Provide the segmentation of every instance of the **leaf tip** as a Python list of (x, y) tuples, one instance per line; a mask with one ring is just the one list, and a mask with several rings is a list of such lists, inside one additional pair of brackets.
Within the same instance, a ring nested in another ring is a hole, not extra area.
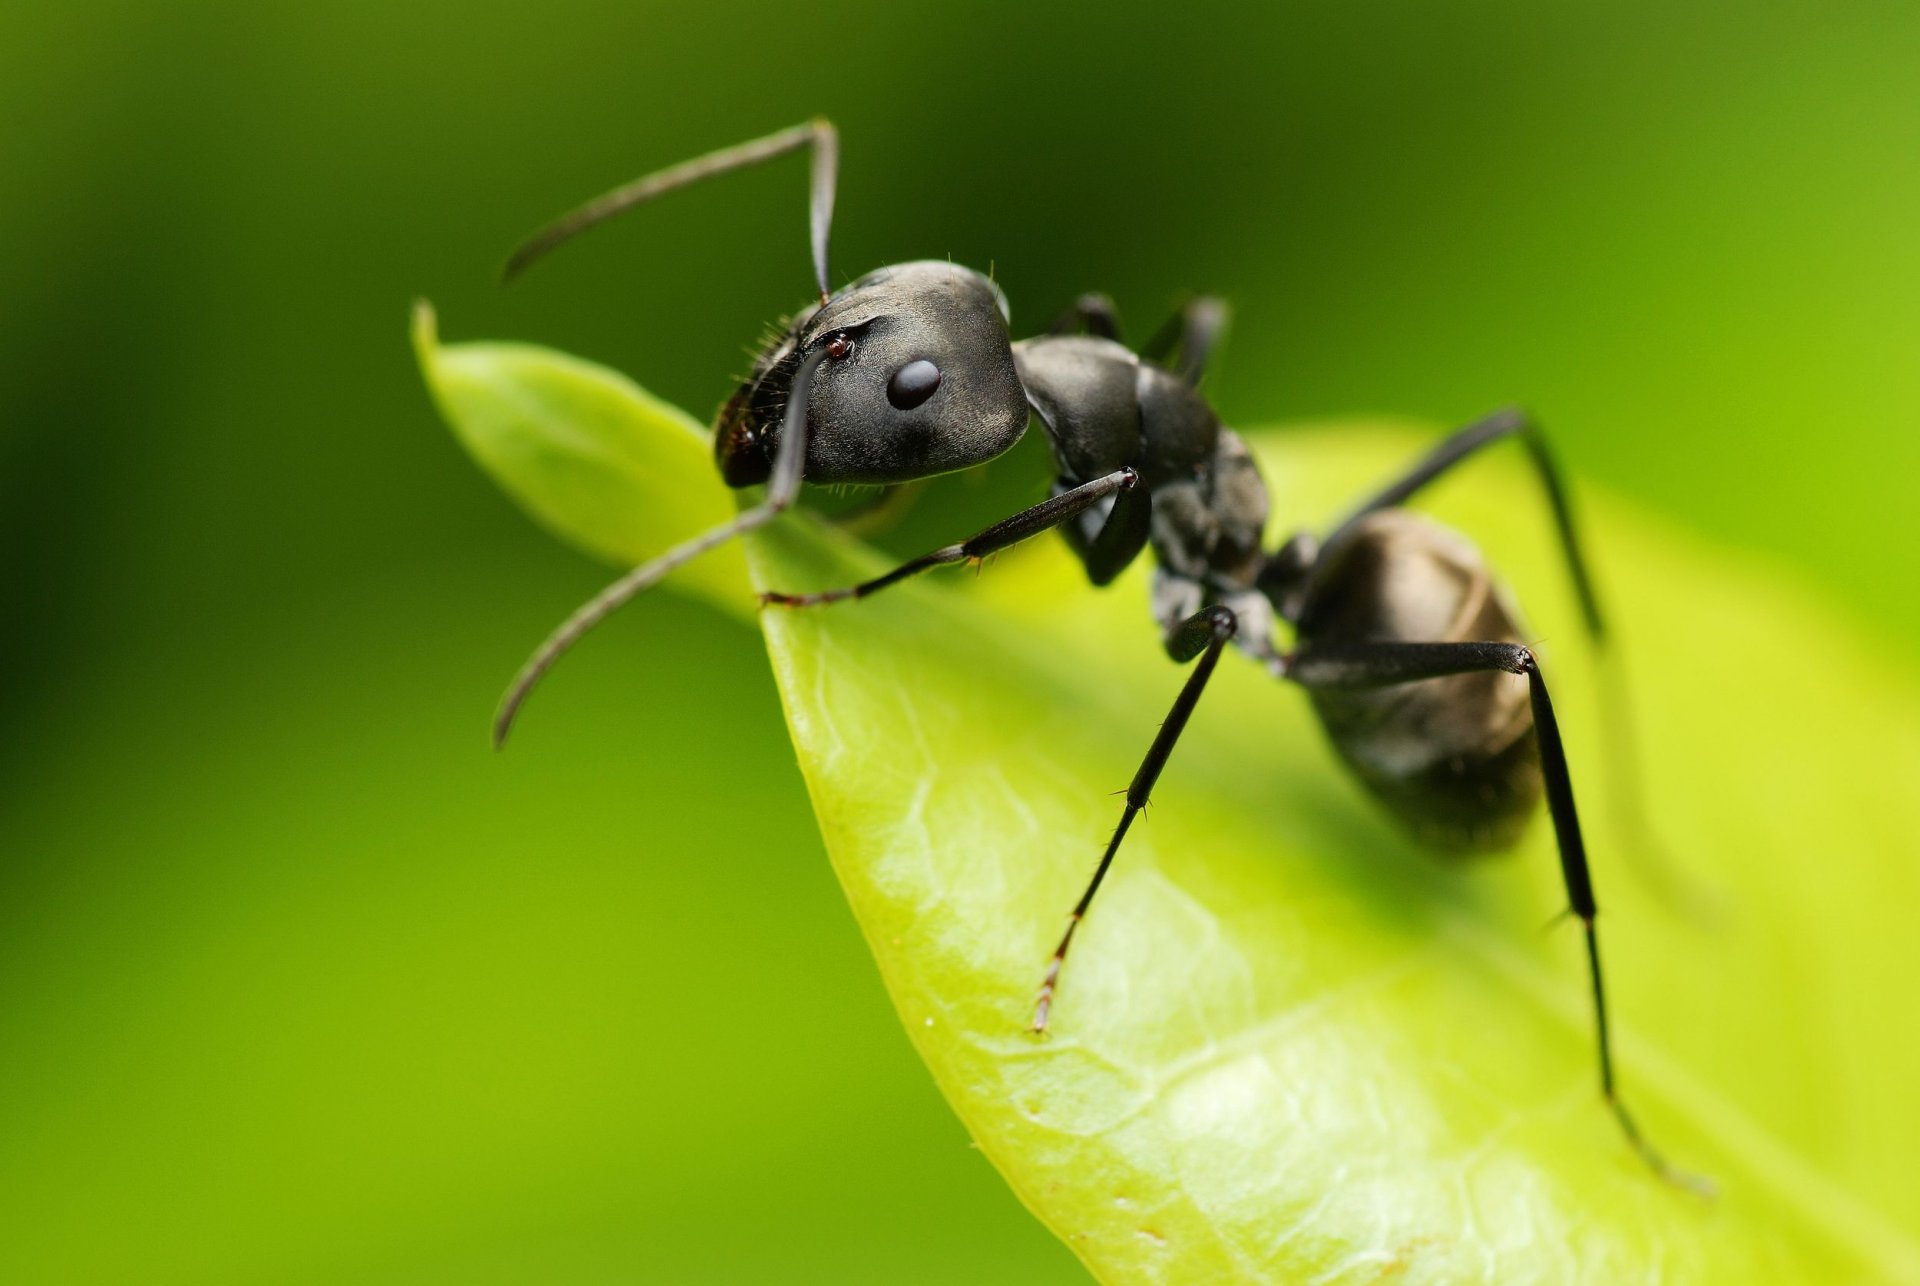
[(436, 311), (430, 301), (423, 297), (415, 299), (411, 312), (410, 335), (416, 354), (423, 366), (438, 346)]

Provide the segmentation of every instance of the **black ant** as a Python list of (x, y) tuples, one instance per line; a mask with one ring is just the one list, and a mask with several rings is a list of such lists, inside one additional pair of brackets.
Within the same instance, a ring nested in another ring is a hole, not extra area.
[[(609, 613), (691, 558), (767, 523), (794, 503), (802, 483), (898, 485), (981, 464), (1008, 450), (1036, 418), (1049, 440), (1056, 476), (1049, 499), (861, 584), (802, 593), (763, 593), (762, 603), (797, 609), (867, 596), (932, 567), (977, 560), (1051, 528), (1060, 529), (1097, 587), (1109, 584), (1148, 546), (1156, 559), (1150, 604), (1171, 659), (1195, 664), (1129, 786), (1120, 819), (1042, 977), (1031, 1028), (1045, 1032), (1068, 949), (1130, 827), (1148, 799), (1228, 643), (1306, 691), (1336, 751), (1389, 810), (1428, 844), (1454, 852), (1507, 847), (1515, 840), (1544, 792), (1556, 836), (1570, 911), (1584, 926), (1603, 1094), (1632, 1148), (1663, 1178), (1700, 1190), (1707, 1184), (1670, 1166), (1642, 1134), (1617, 1093), (1595, 921), (1598, 912), (1566, 758), (1547, 686), (1514, 612), (1477, 549), (1460, 534), (1400, 507), (1430, 482), (1486, 446), (1512, 437), (1524, 445), (1550, 506), (1588, 632), (1602, 638), (1603, 622), (1560, 477), (1538, 426), (1521, 411), (1502, 410), (1453, 434), (1407, 472), (1360, 504), (1323, 539), (1298, 532), (1271, 554), (1261, 548), (1269, 498), (1251, 453), (1196, 389), (1226, 314), (1218, 300), (1195, 299), (1138, 353), (1122, 345), (1110, 300), (1084, 295), (1048, 334), (1013, 343), (1003, 293), (986, 275), (943, 261), (887, 266), (831, 292), (827, 253), (838, 161), (837, 131), (819, 119), (646, 176), (576, 209), (533, 236), (508, 261), (508, 278), (575, 234), (669, 190), (811, 147), (810, 243), (819, 298), (761, 350), (750, 375), (717, 414), (715, 462), (729, 487), (767, 486), (761, 503), (626, 574), (570, 616), (535, 652), (505, 695), (493, 729), (499, 745), (531, 688), (562, 653)], [(1278, 651), (1272, 637), (1280, 622), (1294, 629), (1295, 649)]]

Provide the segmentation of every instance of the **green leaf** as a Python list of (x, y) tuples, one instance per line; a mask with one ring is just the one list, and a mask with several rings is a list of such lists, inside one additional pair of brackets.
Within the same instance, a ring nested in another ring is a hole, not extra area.
[[(412, 337), (418, 363), (439, 410), (466, 449), (532, 516), (560, 538), (614, 564), (633, 566), (692, 533), (727, 520), (734, 511), (731, 495), (715, 473), (706, 429), (678, 408), (658, 400), (613, 370), (548, 349), (514, 343), (439, 344), (434, 309), (424, 300), (414, 306)], [(724, 549), (675, 573), (678, 586), (738, 615), (750, 615), (753, 603), (739, 549)]]
[[(1909, 677), (1805, 586), (1603, 497), (1582, 495), (1628, 676), (1650, 811), (1684, 878), (1712, 891), (1710, 919), (1665, 898), (1616, 807), (1600, 730), (1623, 698), (1583, 645), (1538, 494), (1516, 461), (1493, 457), (1434, 489), (1430, 509), (1479, 538), (1527, 607), (1563, 717), (1595, 864), (1624, 1092), (1657, 1143), (1722, 1186), (1711, 1203), (1661, 1184), (1632, 1156), (1599, 1099), (1578, 935), (1541, 928), (1565, 903), (1544, 823), (1512, 855), (1452, 865), (1409, 844), (1337, 766), (1299, 694), (1228, 657), (1076, 943), (1045, 1040), (1025, 1031), (1041, 969), (1115, 819), (1124, 786), (1183, 677), (1158, 651), (1138, 567), (1109, 592), (1092, 591), (1054, 540), (1015, 550), (980, 576), (932, 575), (856, 604), (763, 616), (775, 672), (829, 852), (910, 1035), (955, 1110), (1024, 1201), (1107, 1282), (1451, 1280), (1920, 1281), (1916, 1036), (1909, 996), (1920, 955), (1909, 921), (1920, 890), (1911, 837), (1920, 831), (1920, 699)], [(1343, 424), (1253, 436), (1281, 524), (1317, 527), (1408, 458), (1430, 434)], [(792, 515), (750, 545), (756, 584), (793, 590), (844, 583), (883, 566), (876, 554), (826, 526)], [(518, 384), (578, 365), (521, 349), (470, 384), (519, 405)], [(626, 430), (649, 435), (660, 419), (635, 407)]]

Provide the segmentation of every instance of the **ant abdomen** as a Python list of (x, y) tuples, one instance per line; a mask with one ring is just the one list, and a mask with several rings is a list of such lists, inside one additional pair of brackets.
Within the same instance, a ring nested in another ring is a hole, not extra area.
[[(1514, 841), (1539, 802), (1542, 783), (1527, 682), (1515, 675), (1491, 669), (1390, 686), (1310, 687), (1311, 700), (1332, 744), (1367, 788), (1421, 840), (1448, 852), (1504, 849)], [(1385, 509), (1367, 516), (1335, 546), (1324, 551), (1307, 588), (1298, 632), (1301, 649), (1334, 649), (1356, 643), (1524, 642), (1520, 622), (1478, 550), (1459, 533), (1404, 509)]]

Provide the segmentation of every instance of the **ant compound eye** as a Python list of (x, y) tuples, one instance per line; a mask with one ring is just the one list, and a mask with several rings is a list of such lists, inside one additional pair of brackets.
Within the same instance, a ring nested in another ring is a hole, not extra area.
[(853, 341), (843, 333), (835, 336), (828, 342), (826, 349), (827, 356), (836, 362), (845, 359), (851, 352), (853, 348)]
[(909, 410), (925, 402), (940, 386), (943, 374), (931, 361), (920, 359), (906, 364), (893, 374), (887, 386), (888, 400), (897, 410)]

